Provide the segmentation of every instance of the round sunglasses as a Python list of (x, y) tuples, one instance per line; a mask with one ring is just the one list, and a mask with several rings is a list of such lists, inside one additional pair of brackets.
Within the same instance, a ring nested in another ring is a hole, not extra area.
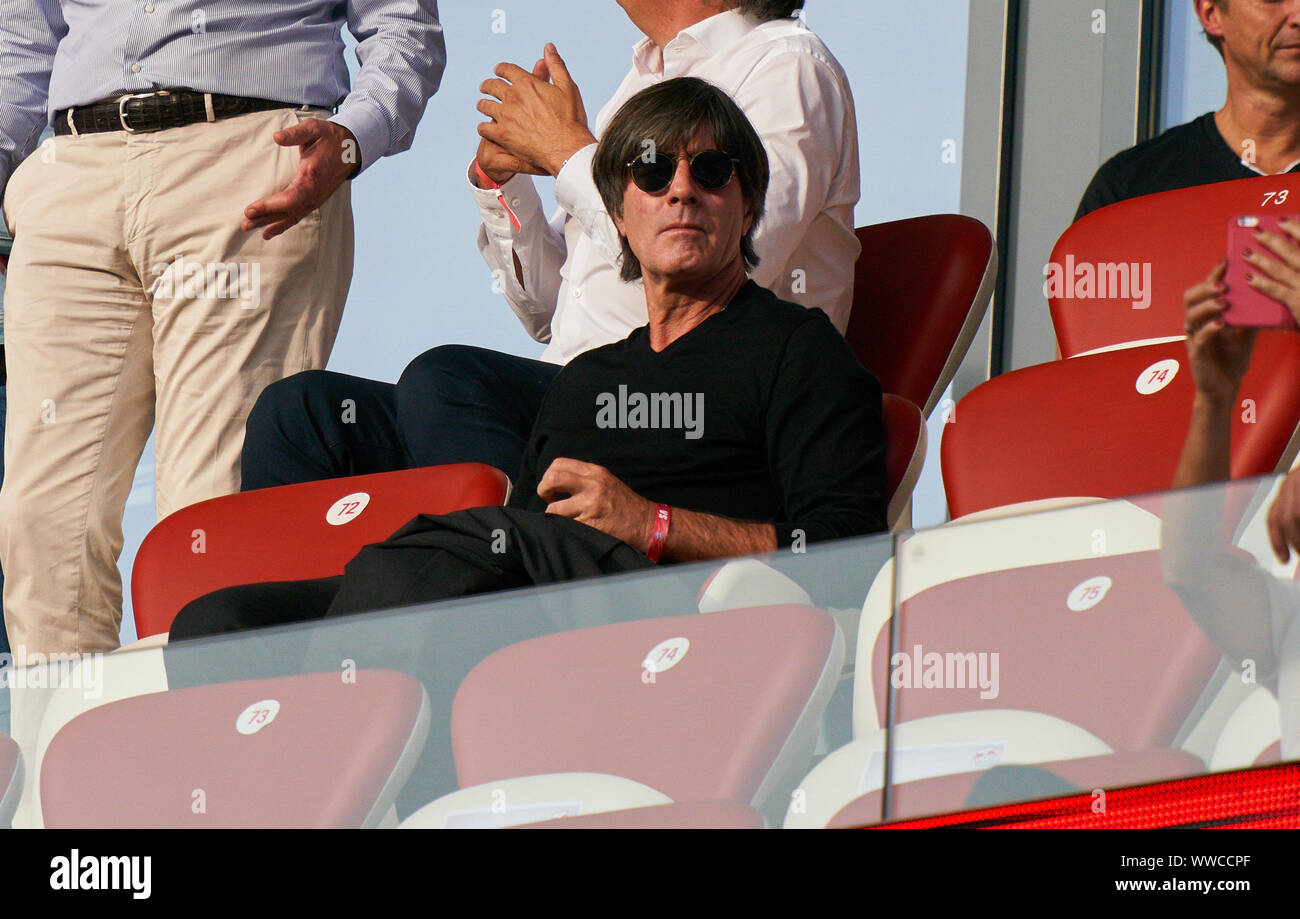
[(714, 191), (725, 187), (735, 175), (735, 167), (739, 159), (717, 150), (706, 150), (690, 154), (679, 154), (657, 151), (649, 157), (641, 156), (626, 164), (634, 183), (645, 193), (655, 195), (662, 193), (670, 186), (676, 173), (678, 160), (687, 158), (691, 179), (703, 190)]

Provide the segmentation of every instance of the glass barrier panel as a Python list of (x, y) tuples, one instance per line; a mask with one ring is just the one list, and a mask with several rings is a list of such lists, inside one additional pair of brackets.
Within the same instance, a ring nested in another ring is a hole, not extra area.
[(1107, 791), (1300, 758), (1300, 590), (1292, 576), (1296, 561), (1280, 564), (1269, 550), (1265, 520), (1277, 479), (1266, 478), (1117, 501), (1090, 502), (1027, 515), (959, 523), (907, 535), (898, 545), (892, 637), (879, 636), (871, 663), (879, 685), (888, 682), (888, 697), (876, 714), (887, 725), (887, 790), (873, 801), (881, 819), (891, 821), (1077, 795), (1097, 826), (1106, 820)]
[(21, 755), (22, 774), (0, 806), (14, 808), (14, 826), (510, 826), (560, 820), (605, 826), (861, 826), (1070, 799), (1073, 825), (1112, 825), (1133, 807), (1127, 788), (1232, 772), (1300, 758), (1300, 638), (1295, 563), (1274, 560), (1264, 520), (1278, 480), (1270, 478), (1120, 501), (1094, 501), (1014, 516), (970, 520), (904, 535), (809, 546), (806, 551), (684, 565), (282, 626), (0, 671), (0, 715)]
[(501, 826), (565, 817), (639, 825), (777, 826), (824, 803), (800, 783), (821, 755), (850, 741), (855, 634), (871, 580), (889, 567), (893, 538), (883, 535), (751, 558), (712, 561), (248, 631), (5, 670), (0, 704), (26, 768), (14, 826), (392, 826)]

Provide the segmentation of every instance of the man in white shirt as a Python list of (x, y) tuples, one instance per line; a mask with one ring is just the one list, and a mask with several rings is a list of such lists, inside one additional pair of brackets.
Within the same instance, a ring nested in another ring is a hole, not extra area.
[[(589, 130), (581, 96), (552, 45), (531, 72), (504, 63), (483, 86), (481, 144), (468, 175), (482, 215), (478, 246), (516, 315), (534, 338), (549, 343), (540, 361), (464, 346), (441, 346), (423, 354), (408, 366), (396, 386), (322, 371), (297, 375), (267, 388), (249, 417), (242, 472), (245, 489), (339, 476), (462, 461), (486, 462), (514, 476), (544, 392), (562, 365), (579, 353), (623, 338), (647, 321), (643, 289), (619, 280), (619, 236), (600, 199), (590, 170), (597, 136), (621, 104), (642, 88), (671, 77), (694, 76), (710, 81), (731, 95), (762, 136), (773, 168), (764, 217), (753, 242), (760, 262), (751, 277), (783, 299), (824, 310), (842, 332), (847, 324), (858, 245), (853, 229), (853, 208), (859, 196), (856, 116), (846, 76), (822, 41), (795, 17), (804, 0), (618, 0), (646, 38), (635, 47), (632, 69)], [(559, 212), (548, 222), (529, 173), (555, 176)]]

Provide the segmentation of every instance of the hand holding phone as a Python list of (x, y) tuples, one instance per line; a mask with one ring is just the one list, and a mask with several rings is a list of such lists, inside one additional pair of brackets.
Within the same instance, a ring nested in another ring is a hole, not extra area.
[(1221, 319), (1227, 326), (1289, 329), (1300, 331), (1300, 326), (1288, 307), (1253, 287), (1246, 277), (1262, 274), (1243, 257), (1247, 252), (1253, 252), (1282, 265), (1277, 256), (1260, 243), (1253, 235), (1256, 230), (1265, 230), (1273, 233), (1295, 246), (1300, 254), (1300, 244), (1279, 224), (1282, 219), (1300, 222), (1300, 215), (1240, 215), (1229, 220), (1228, 247), (1228, 265), (1225, 281), (1227, 288), (1225, 298), (1229, 304)]

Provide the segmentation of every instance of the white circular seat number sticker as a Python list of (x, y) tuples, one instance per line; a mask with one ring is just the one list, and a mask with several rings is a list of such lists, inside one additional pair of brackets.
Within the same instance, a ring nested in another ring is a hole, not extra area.
[(1178, 360), (1171, 358), (1154, 363), (1143, 370), (1136, 380), (1135, 387), (1138, 393), (1145, 395), (1151, 395), (1165, 388), (1175, 377), (1179, 369), (1180, 365)]
[(1075, 587), (1070, 593), (1067, 599), (1067, 605), (1070, 610), (1077, 612), (1082, 612), (1092, 608), (1102, 601), (1112, 585), (1112, 580), (1106, 576), (1097, 576), (1084, 581)]
[(346, 524), (357, 518), (369, 503), (370, 497), (368, 493), (358, 492), (343, 497), (334, 503), (327, 512), (326, 519), (330, 525), (338, 526)]
[(689, 649), (690, 643), (686, 637), (676, 637), (664, 641), (655, 646), (646, 656), (642, 663), (643, 670), (652, 673), (661, 673), (671, 668), (681, 661)]
[(254, 703), (245, 708), (237, 718), (236, 727), (239, 733), (246, 735), (252, 735), (273, 722), (280, 708), (280, 703), (272, 698)]

